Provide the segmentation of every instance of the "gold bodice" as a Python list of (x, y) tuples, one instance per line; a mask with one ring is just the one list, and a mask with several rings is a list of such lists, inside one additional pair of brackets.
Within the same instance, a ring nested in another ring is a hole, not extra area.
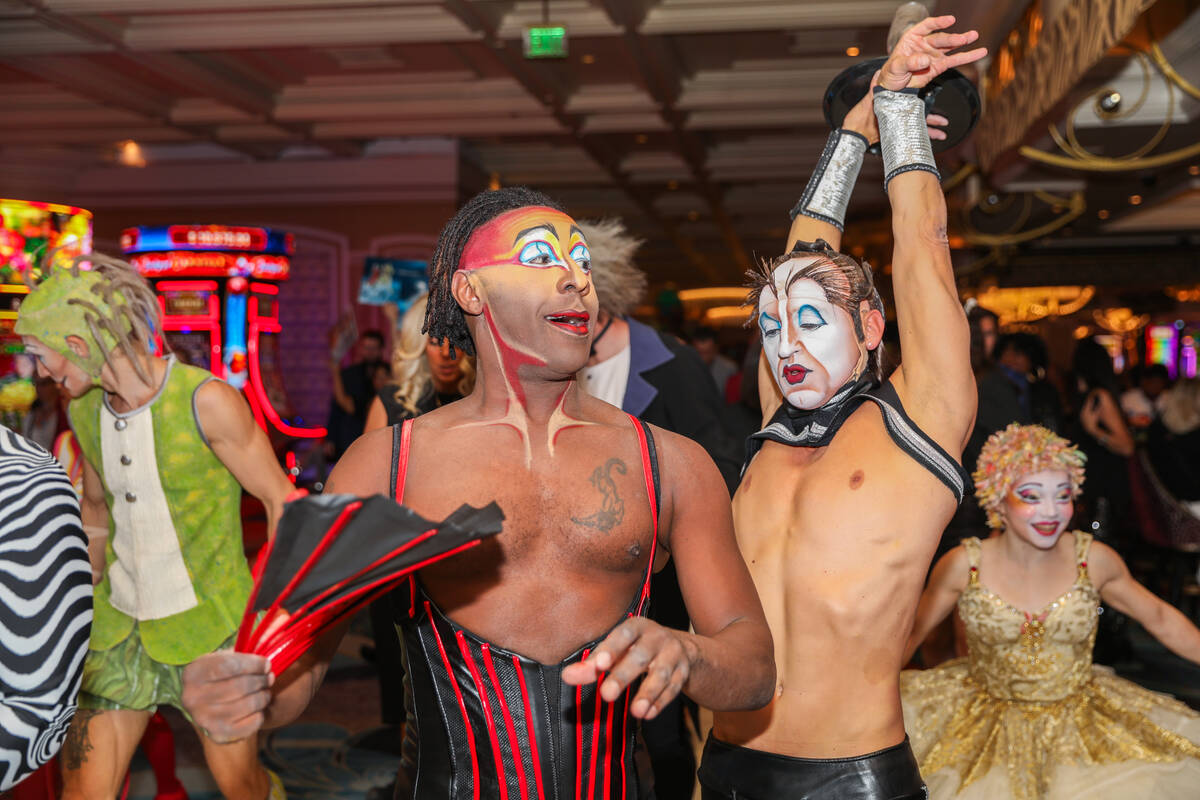
[(1074, 532), (1077, 579), (1068, 590), (1041, 610), (1034, 612), (1017, 609), (986, 588), (986, 576), (980, 574), (980, 540), (973, 538), (963, 541), (970, 569), (968, 585), (961, 594), (958, 605), (967, 633), (969, 673), (974, 681), (990, 695), (998, 699), (1034, 701), (1054, 701), (1075, 693), (1092, 678), (1092, 651), (1096, 635), (1100, 598), (1088, 575), (1087, 556), (1092, 536), (1083, 532)]

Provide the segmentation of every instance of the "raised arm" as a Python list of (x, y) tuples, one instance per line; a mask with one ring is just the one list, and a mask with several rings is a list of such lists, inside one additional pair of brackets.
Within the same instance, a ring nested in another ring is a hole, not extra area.
[(629, 709), (638, 718), (654, 718), (681, 690), (698, 703), (713, 710), (747, 710), (760, 707), (770, 700), (775, 686), (775, 668), (771, 635), (751, 577), (734, 539), (729, 497), (719, 473), (702, 449), (689, 439), (656, 430), (664, 479), (663, 506), (660, 527), (675, 562), (682, 592), (695, 633), (672, 630), (645, 619), (632, 619), (619, 626), (585, 661), (565, 668), (562, 679), (574, 685), (594, 681), (600, 673), (609, 672), (601, 686), (602, 697), (611, 702), (640, 675), (646, 675)]
[(213, 452), (244, 489), (263, 503), (268, 514), (268, 537), (273, 538), (284, 500), (294, 488), (280, 466), (265, 432), (257, 425), (243, 396), (236, 389), (219, 380), (210, 380), (196, 390), (195, 401), (197, 421)]
[(1180, 611), (1153, 594), (1133, 578), (1124, 562), (1113, 549), (1098, 542), (1093, 542), (1089, 556), (1091, 564), (1090, 570), (1095, 579), (1103, 601), (1116, 610), (1136, 620), (1153, 636), (1174, 653), (1200, 665), (1200, 630)]
[(920, 601), (906, 647), (904, 662), (910, 661), (917, 650), (930, 632), (950, 614), (956, 605), (969, 576), (969, 566), (964, 547), (958, 546), (944, 555), (934, 567)]
[(953, 34), (940, 31), (954, 22), (952, 15), (925, 19), (904, 33), (880, 73), (873, 97), (885, 167), (885, 186), (891, 203), (894, 244), (892, 275), (903, 362), (894, 383), (913, 419), (949, 452), (959, 454), (970, 432), (977, 401), (969, 357), (969, 335), (966, 319), (958, 298), (947, 239), (945, 202), (924, 121), (925, 107), (915, 91), (946, 69), (975, 61), (987, 53), (983, 48), (951, 55), (947, 52), (975, 41), (977, 33)]

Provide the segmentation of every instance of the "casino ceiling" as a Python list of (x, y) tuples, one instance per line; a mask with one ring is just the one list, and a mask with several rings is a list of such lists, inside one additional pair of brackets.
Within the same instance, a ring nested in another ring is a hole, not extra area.
[[(460, 196), (493, 183), (534, 185), (556, 196), (578, 217), (619, 216), (646, 241), (639, 259), (654, 279), (686, 286), (735, 282), (753, 258), (772, 255), (783, 245), (789, 210), (821, 151), (827, 130), (820, 105), (824, 89), (840, 71), (865, 58), (882, 55), (896, 0), (318, 0), (0, 0), (0, 196), (50, 159), (75, 170), (117, 161), (134, 141), (138, 163), (361, 162), (451, 145), (457, 150)], [(1200, 13), (1197, 2), (1137, 0), (1041, 0), (1014, 2), (948, 1), (929, 5), (979, 29), (993, 56), (973, 79), (983, 85), (984, 114), (971, 139), (939, 157), (952, 211), (951, 239), (962, 280), (1072, 280), (1072, 270), (1106, 270), (1109, 282), (1167, 281), (1176, 269), (1199, 274), (1200, 180), (1200, 128)], [(878, 158), (868, 157), (853, 201), (847, 242), (886, 262), (886, 206)], [(526, 59), (523, 32), (547, 20), (566, 28), (568, 53), (561, 59)], [(1111, 253), (1158, 251), (1153, 274)], [(1117, 168), (1103, 164), (1134, 154)], [(1052, 39), (1057, 61), (1044, 53)]]

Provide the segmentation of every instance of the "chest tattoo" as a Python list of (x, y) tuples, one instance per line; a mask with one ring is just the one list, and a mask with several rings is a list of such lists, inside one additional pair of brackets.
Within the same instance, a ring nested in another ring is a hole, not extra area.
[(596, 468), (589, 481), (601, 494), (601, 508), (593, 514), (582, 518), (572, 517), (574, 523), (606, 533), (621, 523), (624, 516), (624, 502), (620, 495), (612, 474), (614, 470), (620, 475), (627, 474), (627, 467), (621, 459), (611, 458), (601, 467)]

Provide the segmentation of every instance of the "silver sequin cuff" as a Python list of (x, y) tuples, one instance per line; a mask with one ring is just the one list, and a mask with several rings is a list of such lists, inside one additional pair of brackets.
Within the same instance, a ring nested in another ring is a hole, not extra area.
[(939, 177), (926, 124), (926, 105), (913, 88), (895, 92), (876, 87), (873, 96), (874, 110), (879, 127), (885, 176), (884, 180), (885, 190), (892, 179), (902, 173), (914, 170), (926, 170)]
[(800, 214), (832, 224), (842, 232), (847, 207), (862, 164), (863, 156), (868, 146), (866, 139), (858, 133), (841, 129), (831, 132), (819, 161), (800, 199), (790, 213), (791, 220)]

